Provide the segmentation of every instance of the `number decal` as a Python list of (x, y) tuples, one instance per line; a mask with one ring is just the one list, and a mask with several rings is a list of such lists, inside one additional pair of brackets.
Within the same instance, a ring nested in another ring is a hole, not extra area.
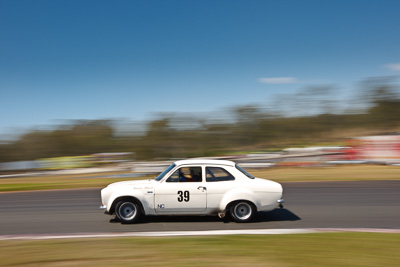
[(178, 202), (182, 202), (183, 200), (183, 192), (181, 191), (176, 192), (178, 193)]
[(189, 191), (184, 191), (184, 200), (185, 202), (189, 202), (190, 198), (190, 194)]
[(190, 192), (188, 191), (179, 191), (177, 192), (178, 196), (178, 202), (184, 202), (182, 201), (189, 202), (190, 198)]

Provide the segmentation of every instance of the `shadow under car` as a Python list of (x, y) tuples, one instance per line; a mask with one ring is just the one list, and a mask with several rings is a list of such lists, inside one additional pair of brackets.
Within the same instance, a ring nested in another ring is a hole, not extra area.
[[(231, 223), (235, 223), (227, 213), (227, 216), (222, 219), (216, 216), (144, 216), (137, 222), (134, 224), (159, 223), (164, 223), (168, 222), (170, 223), (193, 222), (216, 222)], [(257, 212), (252, 221), (247, 223), (256, 223), (265, 222), (272, 221), (270, 222), (289, 221), (296, 221), (302, 219), (289, 210), (284, 208), (281, 209), (276, 209), (271, 211), (265, 212)], [(119, 219), (117, 217), (110, 220), (110, 223), (120, 223)]]

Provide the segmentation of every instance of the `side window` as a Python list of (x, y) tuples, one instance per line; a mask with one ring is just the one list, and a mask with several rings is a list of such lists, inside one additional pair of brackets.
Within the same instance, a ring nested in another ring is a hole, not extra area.
[(232, 176), (229, 172), (222, 168), (218, 167), (206, 167), (206, 180), (207, 182), (211, 182), (230, 181), (235, 180), (234, 176)]
[(168, 178), (166, 182), (201, 182), (202, 180), (202, 168), (200, 167), (182, 167), (177, 170)]

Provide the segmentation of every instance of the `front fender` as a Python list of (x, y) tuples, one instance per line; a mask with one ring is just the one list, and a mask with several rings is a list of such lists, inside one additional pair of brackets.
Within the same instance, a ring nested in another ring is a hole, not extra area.
[(113, 192), (108, 201), (107, 206), (107, 211), (111, 213), (115, 207), (117, 199), (123, 197), (132, 197), (136, 199), (140, 202), (143, 207), (145, 214), (149, 213), (148, 210), (150, 206), (151, 208), (151, 203), (149, 203), (149, 199), (146, 198), (144, 194), (141, 190), (134, 190), (127, 188), (128, 189), (124, 189)]
[(227, 191), (221, 200), (219, 208), (221, 211), (225, 210), (229, 203), (239, 200), (244, 200), (252, 202), (257, 208), (257, 211), (261, 205), (259, 201), (255, 196), (254, 192), (248, 189), (242, 188), (235, 188), (231, 190)]

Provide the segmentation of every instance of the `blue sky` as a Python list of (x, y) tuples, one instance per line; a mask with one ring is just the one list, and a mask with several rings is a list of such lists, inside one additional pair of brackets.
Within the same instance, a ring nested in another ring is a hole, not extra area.
[(0, 0), (0, 134), (39, 126), (56, 124), (63, 120), (85, 119), (124, 118), (131, 120), (148, 120), (160, 112), (211, 112), (234, 106), (255, 103), (270, 103), (277, 94), (290, 94), (308, 86), (317, 85), (333, 85), (341, 98), (358, 88), (356, 84), (367, 77), (400, 75), (400, 1), (339, 1), (268, 1), (186, 1), (44, 1)]

